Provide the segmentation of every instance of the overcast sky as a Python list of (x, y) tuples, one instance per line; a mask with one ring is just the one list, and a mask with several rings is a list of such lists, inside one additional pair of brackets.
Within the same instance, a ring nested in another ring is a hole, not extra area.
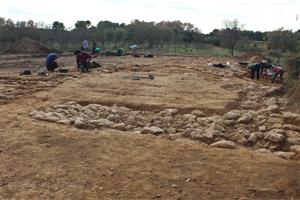
[(296, 15), (300, 13), (300, 0), (147, 0), (74, 0), (70, 1), (64, 0), (51, 0), (47, 1), (39, 0), (0, 0), (0, 16), (13, 19), (15, 21), (26, 21), (31, 19), (36, 22), (43, 21), (47, 24), (52, 24), (53, 21), (61, 21), (68, 27), (73, 27), (76, 20), (90, 20), (94, 26), (98, 21), (105, 20), (122, 23), (128, 23), (135, 19), (158, 22), (165, 20), (179, 20), (183, 22), (190, 22), (197, 26), (202, 32), (207, 33), (211, 31), (215, 28), (222, 28), (222, 20), (232, 20), (236, 18), (245, 25), (245, 29), (252, 30), (268, 31), (283, 27), (290, 29), (296, 30), (300, 29), (300, 16), (296, 22)]

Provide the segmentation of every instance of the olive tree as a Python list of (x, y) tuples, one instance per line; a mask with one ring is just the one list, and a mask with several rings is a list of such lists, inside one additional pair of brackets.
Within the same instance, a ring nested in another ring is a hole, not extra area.
[(237, 19), (235, 19), (231, 21), (227, 20), (224, 21), (223, 24), (224, 27), (219, 31), (219, 36), (222, 47), (223, 46), (227, 48), (232, 56), (234, 55), (234, 50), (235, 50), (238, 43), (242, 38), (242, 34), (241, 31), (243, 30), (244, 26), (244, 25), (240, 23)]

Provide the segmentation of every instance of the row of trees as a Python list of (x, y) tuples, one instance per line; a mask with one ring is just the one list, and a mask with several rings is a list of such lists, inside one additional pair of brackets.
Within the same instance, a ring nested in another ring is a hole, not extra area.
[[(135, 43), (152, 48), (154, 46), (185, 44), (192, 44), (197, 47), (204, 43), (228, 48), (231, 55), (234, 55), (234, 50), (242, 43), (247, 45), (247, 41), (270, 41), (270, 48), (275, 49), (280, 48), (283, 52), (292, 47), (296, 49), (294, 41), (298, 39), (298, 34), (281, 29), (273, 32), (257, 32), (244, 30), (244, 26), (238, 20), (228, 21), (224, 21), (224, 26), (221, 30), (217, 29), (208, 34), (204, 34), (196, 27), (192, 24), (178, 21), (163, 21), (158, 23), (135, 20), (128, 24), (121, 24), (108, 21), (101, 21), (94, 27), (89, 20), (76, 22), (73, 29), (67, 30), (65, 26), (62, 22), (56, 21), (50, 26), (40, 22), (36, 23), (31, 20), (18, 22), (14, 23), (11, 19), (0, 18), (0, 42), (15, 42), (23, 37), (27, 37), (50, 44), (59, 44), (61, 48), (78, 44), (85, 39), (91, 40), (94, 39), (99, 42), (104, 46), (107, 42), (116, 46), (123, 44)], [(284, 47), (280, 44), (284, 42)]]

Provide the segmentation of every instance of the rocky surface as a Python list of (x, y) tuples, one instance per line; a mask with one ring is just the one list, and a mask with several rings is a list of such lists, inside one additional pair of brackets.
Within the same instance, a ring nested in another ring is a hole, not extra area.
[(33, 118), (39, 120), (72, 126), (79, 129), (116, 129), (122, 131), (129, 131), (134, 133), (149, 134), (155, 135), (173, 140), (180, 138), (188, 138), (192, 140), (209, 144), (213, 147), (235, 149), (238, 145), (251, 148), (260, 152), (272, 152), (280, 158), (289, 159), (293, 159), (299, 153), (300, 137), (300, 115), (285, 111), (284, 108), (286, 102), (284, 98), (266, 96), (272, 88), (262, 85), (250, 85), (239, 92), (246, 97), (233, 109), (222, 115), (216, 115), (208, 116), (203, 112), (199, 110), (195, 110), (188, 113), (179, 113), (177, 109), (166, 109), (159, 111), (155, 111), (134, 110), (126, 107), (114, 105), (110, 107), (105, 105), (95, 104), (81, 105), (75, 102), (70, 102), (60, 105), (56, 105), (43, 111), (34, 111), (29, 114)]

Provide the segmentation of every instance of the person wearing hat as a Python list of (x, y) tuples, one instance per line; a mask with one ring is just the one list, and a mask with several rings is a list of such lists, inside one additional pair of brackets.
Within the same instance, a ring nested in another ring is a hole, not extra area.
[(48, 54), (45, 64), (46, 64), (46, 66), (47, 70), (53, 72), (55, 69), (59, 67), (58, 60), (58, 59), (60, 56), (59, 54), (55, 53), (52, 53)]
[(92, 53), (92, 58), (96, 58), (101, 54), (99, 53), (103, 50), (100, 48), (95, 48), (93, 55)]

